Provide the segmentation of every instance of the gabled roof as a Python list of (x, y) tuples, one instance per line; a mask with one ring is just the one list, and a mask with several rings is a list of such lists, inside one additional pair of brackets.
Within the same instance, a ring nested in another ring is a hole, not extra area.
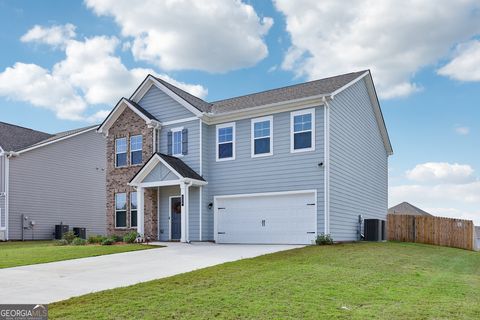
[(200, 111), (205, 112), (210, 112), (211, 110), (212, 104), (205, 101), (179, 88), (157, 77), (153, 77), (165, 86), (179, 96), (184, 100), (196, 108)]
[(140, 117), (149, 125), (156, 127), (160, 126), (160, 122), (156, 118), (137, 103), (129, 99), (123, 97), (118, 101), (116, 105), (102, 123), (98, 127), (97, 132), (107, 132), (110, 127), (118, 118), (123, 111), (127, 108), (131, 109), (134, 112)]
[(429, 216), (433, 216), (433, 215), (411, 204), (407, 202), (403, 202), (399, 204), (388, 209), (388, 213), (391, 214), (399, 214), (410, 215)]
[(167, 163), (178, 173), (183, 177), (197, 180), (201, 181), (205, 181), (203, 177), (201, 176), (186, 164), (180, 159), (176, 157), (160, 153), (156, 153)]
[(5, 152), (12, 151), (17, 151), (25, 148), (45, 139), (52, 137), (53, 135), (43, 132), (7, 123), (3, 122), (0, 122), (0, 146)]
[(136, 185), (142, 182), (155, 167), (160, 163), (164, 165), (173, 173), (177, 176), (179, 180), (186, 179), (196, 180), (198, 184), (206, 184), (206, 180), (201, 176), (194, 170), (186, 164), (180, 159), (176, 157), (156, 152), (152, 155), (130, 181), (129, 184)]
[(328, 96), (364, 74), (369, 70), (364, 71), (354, 72), (322, 79), (303, 83), (274, 89), (246, 95), (212, 102), (212, 113), (218, 114), (275, 103), (284, 101), (293, 100), (314, 96), (324, 95)]

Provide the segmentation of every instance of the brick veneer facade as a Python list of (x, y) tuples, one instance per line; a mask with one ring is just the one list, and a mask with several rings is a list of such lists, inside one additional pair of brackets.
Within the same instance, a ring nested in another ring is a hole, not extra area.
[[(130, 193), (136, 190), (127, 184), (151, 156), (153, 152), (153, 129), (147, 127), (146, 122), (130, 109), (126, 108), (115, 122), (109, 129), (106, 141), (107, 170), (106, 175), (107, 205), (107, 230), (108, 234), (122, 235), (137, 228), (130, 228)], [(149, 236), (151, 240), (156, 240), (158, 235), (157, 228), (157, 190), (154, 188), (145, 189), (144, 212), (145, 236)], [(127, 228), (115, 228), (115, 193), (127, 193)], [(130, 165), (130, 148), (129, 137), (142, 134), (142, 164), (138, 165)], [(115, 168), (115, 139), (127, 137), (127, 167)]]

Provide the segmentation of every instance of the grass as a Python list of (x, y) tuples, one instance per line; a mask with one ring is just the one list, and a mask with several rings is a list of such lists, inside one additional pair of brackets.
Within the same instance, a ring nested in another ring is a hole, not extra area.
[(480, 254), (457, 249), (406, 243), (359, 243), (297, 249), (229, 263), (171, 277), (122, 288), (90, 294), (49, 305), (49, 315), (51, 319), (288, 319), (478, 319), (480, 312)]
[(53, 241), (27, 241), (23, 242), (20, 241), (16, 242), (0, 242), (0, 269), (4, 268), (50, 262), (89, 257), (132, 251), (149, 249), (154, 247), (158, 248), (158, 246), (149, 246), (137, 244), (102, 246), (98, 245), (78, 246), (56, 246)]

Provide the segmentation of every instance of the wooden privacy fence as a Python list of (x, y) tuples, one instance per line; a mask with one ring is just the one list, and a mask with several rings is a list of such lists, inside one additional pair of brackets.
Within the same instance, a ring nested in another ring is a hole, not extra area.
[(437, 217), (406, 215), (387, 214), (387, 239), (392, 240), (406, 242), (414, 242), (460, 248), (470, 250), (474, 250), (474, 226), (472, 221), (467, 220)]

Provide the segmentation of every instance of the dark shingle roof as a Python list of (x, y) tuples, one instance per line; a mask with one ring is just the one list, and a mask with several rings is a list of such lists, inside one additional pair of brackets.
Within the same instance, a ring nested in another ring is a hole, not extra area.
[(158, 121), (152, 114), (147, 111), (137, 103), (129, 99), (124, 98), (128, 101), (128, 102), (132, 104), (134, 107), (148, 118), (151, 120), (156, 120)]
[(354, 72), (322, 79), (299, 84), (260, 92), (232, 98), (211, 102), (210, 103), (192, 95), (185, 91), (159, 78), (154, 77), (169, 89), (202, 112), (210, 112), (215, 114), (219, 114), (254, 107), (285, 101), (309, 97), (319, 95), (327, 95), (332, 93), (344, 86), (366, 72), (367, 70)]
[(25, 148), (45, 139), (52, 137), (52, 135), (50, 134), (19, 126), (2, 122), (0, 122), (0, 147), (5, 151), (17, 151)]
[(210, 112), (211, 108), (211, 103), (209, 103), (183, 90), (157, 77), (153, 77), (157, 80), (184, 100), (199, 110), (203, 112)]
[(403, 202), (389, 209), (388, 208), (388, 213), (391, 214), (399, 214), (412, 215), (429, 216), (433, 216), (433, 215), (407, 202)]
[(212, 102), (212, 112), (218, 114), (254, 107), (285, 101), (299, 99), (319, 95), (327, 95), (332, 93), (339, 89), (368, 71), (366, 70), (362, 71), (335, 76), (290, 86), (279, 88), (228, 99)]
[(165, 161), (176, 171), (182, 176), (185, 178), (196, 179), (196, 180), (205, 181), (202, 177), (186, 164), (180, 159), (176, 157), (160, 153), (156, 153)]
[(28, 146), (29, 147), (33, 147), (46, 143), (58, 140), (65, 137), (81, 132), (86, 130), (91, 129), (98, 127), (98, 125), (92, 125), (90, 126), (84, 127), (70, 130), (61, 132), (55, 134), (50, 136), (50, 137), (39, 142)]

